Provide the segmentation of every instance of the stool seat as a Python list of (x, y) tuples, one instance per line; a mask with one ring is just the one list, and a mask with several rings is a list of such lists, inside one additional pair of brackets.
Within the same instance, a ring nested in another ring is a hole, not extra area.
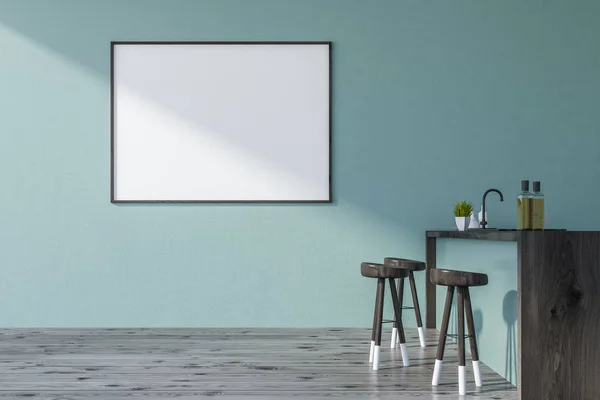
[(432, 269), (430, 275), (431, 284), (432, 283), (436, 285), (447, 286), (463, 287), (484, 286), (488, 284), (488, 276), (485, 274), (453, 270), (437, 269)]
[(422, 271), (426, 269), (426, 263), (419, 261), (410, 259), (396, 258), (389, 257), (384, 259), (384, 264), (395, 267), (406, 269), (412, 271)]
[(362, 276), (373, 278), (405, 278), (409, 276), (409, 270), (381, 264), (362, 262), (361, 265), (361, 272)]

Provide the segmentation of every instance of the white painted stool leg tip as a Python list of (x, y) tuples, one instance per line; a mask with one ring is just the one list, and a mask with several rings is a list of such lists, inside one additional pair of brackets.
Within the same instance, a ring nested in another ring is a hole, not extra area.
[(374, 351), (375, 341), (371, 341), (370, 349), (369, 362), (369, 363), (373, 363), (374, 353)]
[(393, 328), (392, 331), (391, 341), (390, 348), (395, 348), (396, 346), (396, 339), (398, 335), (397, 330), (397, 328)]
[(443, 362), (443, 360), (436, 360), (435, 363), (434, 371), (432, 381), (432, 386), (438, 386), (442, 370)]
[(458, 369), (459, 390), (459, 395), (465, 395), (466, 393), (466, 379), (465, 366), (459, 366)]
[(379, 369), (380, 357), (380, 346), (375, 345), (374, 349), (374, 353), (373, 370), (377, 371)]
[(426, 343), (424, 331), (422, 327), (418, 327), (418, 331), (420, 343), (421, 347), (424, 348), (426, 347)]
[(406, 367), (410, 366), (410, 362), (409, 361), (407, 347), (405, 343), (401, 343), (400, 346), (403, 363), (404, 366)]
[(475, 382), (475, 383), (477, 387), (481, 387), (482, 386), (482, 382), (480, 370), (479, 365), (479, 361), (472, 361), (474, 374)]

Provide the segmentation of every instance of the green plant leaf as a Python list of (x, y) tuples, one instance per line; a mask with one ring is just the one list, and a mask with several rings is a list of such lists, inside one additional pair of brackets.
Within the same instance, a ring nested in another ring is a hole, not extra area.
[(454, 209), (454, 213), (455, 217), (469, 217), (473, 211), (473, 205), (472, 203), (465, 200), (463, 200), (456, 203), (455, 202)]

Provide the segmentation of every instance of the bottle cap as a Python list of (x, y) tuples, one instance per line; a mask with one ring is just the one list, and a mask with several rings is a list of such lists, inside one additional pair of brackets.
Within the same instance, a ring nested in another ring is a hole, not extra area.
[(521, 182), (522, 190), (522, 191), (526, 192), (529, 191), (529, 182), (528, 180), (524, 180)]
[(540, 181), (534, 181), (533, 184), (533, 191), (536, 192), (540, 192), (541, 190), (541, 185)]

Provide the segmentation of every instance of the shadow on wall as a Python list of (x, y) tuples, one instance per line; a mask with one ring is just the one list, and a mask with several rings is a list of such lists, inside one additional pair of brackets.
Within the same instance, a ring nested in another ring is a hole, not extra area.
[(503, 318), (507, 327), (507, 334), (505, 366), (505, 376), (508, 381), (516, 382), (517, 378), (516, 363), (517, 363), (516, 336), (517, 308), (517, 291), (512, 290), (507, 292), (503, 300)]
[(478, 340), (480, 336), (483, 328), (483, 314), (481, 310), (477, 309), (473, 311), (473, 316), (476, 334), (476, 337)]

